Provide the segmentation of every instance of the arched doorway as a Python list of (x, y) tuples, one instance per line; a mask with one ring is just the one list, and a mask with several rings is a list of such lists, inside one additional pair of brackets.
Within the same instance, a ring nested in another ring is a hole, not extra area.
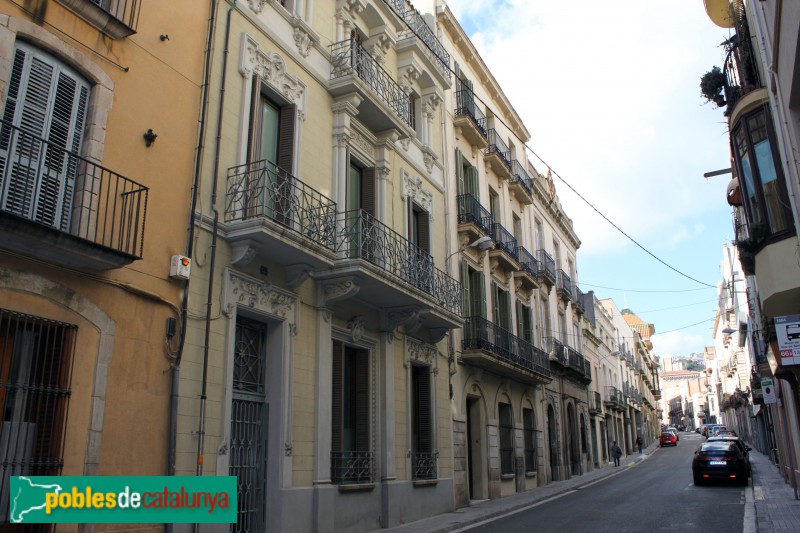
[(548, 434), (547, 436), (549, 445), (550, 467), (550, 481), (554, 481), (557, 480), (558, 457), (557, 438), (555, 416), (554, 410), (552, 405), (548, 405), (547, 414), (547, 422)]

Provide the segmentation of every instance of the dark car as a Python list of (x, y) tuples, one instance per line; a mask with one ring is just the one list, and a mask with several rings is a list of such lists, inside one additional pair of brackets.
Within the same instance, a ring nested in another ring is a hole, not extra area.
[(709, 437), (707, 442), (732, 442), (737, 446), (744, 456), (746, 460), (748, 470), (750, 469), (750, 465), (749, 452), (753, 449), (748, 445), (739, 437), (723, 435), (718, 435), (720, 436)]
[(693, 480), (695, 485), (700, 485), (710, 480), (724, 480), (736, 482), (743, 485), (747, 485), (750, 472), (750, 465), (745, 453), (743, 453), (737, 443), (725, 439), (721, 441), (704, 442), (695, 453), (692, 464)]
[(672, 445), (677, 446), (678, 443), (677, 436), (673, 431), (663, 431), (660, 437), (660, 446), (663, 447), (668, 445)]

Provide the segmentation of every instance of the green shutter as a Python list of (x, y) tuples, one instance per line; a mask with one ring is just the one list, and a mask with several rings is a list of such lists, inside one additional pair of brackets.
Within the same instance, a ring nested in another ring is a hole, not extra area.
[(468, 165), (464, 170), (464, 191), (474, 196), (479, 201), (480, 201), (478, 169), (472, 165)]
[(499, 299), (499, 287), (496, 282), (492, 282), (491, 288), (492, 306), (493, 311), (492, 316), (492, 320), (496, 325), (500, 325), (501, 315), (500, 317), (501, 310)]
[(466, 260), (462, 259), (461, 264), (461, 281), (463, 289), (464, 317), (469, 317), (473, 315), (472, 303), (470, 297), (470, 289), (471, 281), (469, 278), (469, 268)]
[(457, 180), (457, 194), (460, 195), (466, 192), (464, 179), (463, 166), (463, 156), (460, 150), (457, 147), (455, 150), (455, 164)]
[(342, 410), (343, 406), (344, 362), (344, 344), (340, 341), (334, 340), (332, 348), (332, 411), (331, 415), (332, 421), (332, 436), (331, 449), (334, 453), (342, 451), (342, 445), (343, 427), (344, 419)]
[(521, 302), (517, 300), (516, 303), (517, 330), (516, 335), (521, 338), (524, 338), (524, 320), (523, 315), (524, 311), (524, 307)]
[(483, 272), (477, 272), (477, 281), (478, 285), (477, 290), (473, 296), (473, 301), (477, 301), (477, 306), (474, 307), (474, 309), (480, 309), (480, 317), (487, 318), (487, 310), (485, 292), (485, 281)]

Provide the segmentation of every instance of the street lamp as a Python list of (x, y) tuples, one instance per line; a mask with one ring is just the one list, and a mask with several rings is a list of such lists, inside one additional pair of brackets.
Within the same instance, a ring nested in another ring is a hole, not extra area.
[(494, 240), (489, 236), (482, 236), (465, 246), (448, 255), (445, 260), (445, 264), (452, 256), (461, 252), (467, 248), (474, 248), (480, 250), (486, 250), (494, 246)]

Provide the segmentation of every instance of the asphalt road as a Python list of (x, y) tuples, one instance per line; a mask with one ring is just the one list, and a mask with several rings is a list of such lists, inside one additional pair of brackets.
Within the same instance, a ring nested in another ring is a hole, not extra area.
[(462, 530), (472, 533), (485, 532), (570, 532), (637, 532), (670, 531), (740, 532), (743, 528), (745, 495), (743, 487), (725, 484), (715, 484), (695, 487), (692, 480), (691, 462), (694, 451), (705, 439), (696, 433), (681, 433), (678, 446), (658, 449), (650, 458), (631, 467), (624, 468), (618, 473), (587, 486), (507, 515)]

